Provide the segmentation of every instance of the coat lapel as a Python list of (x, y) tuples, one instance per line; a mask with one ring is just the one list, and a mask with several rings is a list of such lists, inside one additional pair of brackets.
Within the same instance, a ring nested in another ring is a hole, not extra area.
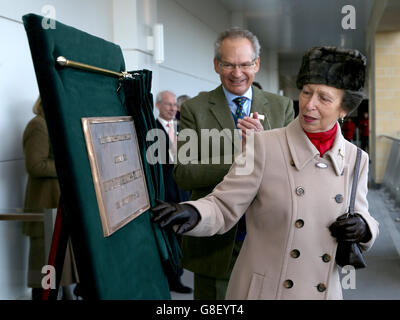
[(345, 140), (342, 134), (341, 133), (340, 125), (338, 125), (338, 128), (334, 143), (332, 147), (329, 151), (326, 152), (326, 154), (330, 159), (333, 164), (334, 167), (337, 175), (342, 175), (345, 164), (346, 155), (345, 144)]
[(265, 117), (264, 121), (260, 121), (263, 126), (265, 130), (270, 130), (273, 128), (270, 126), (268, 111), (269, 107), (268, 109), (269, 102), (261, 90), (253, 86), (253, 96), (251, 108), (251, 113), (257, 112), (260, 114), (265, 116)]
[[(308, 138), (301, 127), (298, 117), (290, 123), (286, 128), (287, 139), (290, 151), (294, 164), (299, 171), (303, 169), (314, 157), (319, 156), (319, 152), (317, 149)], [(325, 153), (326, 157), (330, 159), (332, 163), (336, 173), (338, 176), (342, 174), (344, 168), (345, 152), (345, 147), (344, 139), (341, 133), (340, 126), (338, 129), (333, 146), (330, 150)]]
[[(222, 129), (227, 128), (232, 130), (236, 128), (234, 121), (221, 85), (210, 94), (209, 103), (211, 107), (211, 111), (219, 123)], [(253, 86), (253, 96), (251, 108), (250, 113), (257, 112), (264, 115), (267, 117), (269, 103), (267, 99), (263, 94), (261, 90)], [(263, 121), (266, 123), (263, 123), (264, 129), (272, 129), (268, 127), (268, 121)]]
[[(236, 128), (233, 117), (227, 102), (225, 95), (223, 91), (222, 86), (217, 87), (210, 95), (209, 100), (210, 110), (211, 112), (218, 122), (220, 126), (219, 130), (228, 129), (234, 134), (229, 134), (224, 130), (223, 132), (224, 136), (228, 139), (229, 143), (233, 141), (233, 135), (237, 135)], [(235, 137), (236, 142), (237, 137)]]
[(224, 93), (221, 86), (217, 87), (210, 95), (209, 100), (210, 108), (211, 112), (217, 120), (221, 127), (220, 129), (224, 129), (227, 128), (232, 130), (236, 128), (235, 124)]
[[(237, 129), (236, 127), (224, 93), (221, 85), (210, 93), (209, 102), (211, 112), (217, 120), (220, 125), (220, 129), (224, 129), (227, 128), (231, 130)], [(269, 122), (268, 117), (269, 102), (261, 90), (253, 86), (253, 95), (251, 108), (251, 112), (257, 112), (265, 116), (265, 120), (261, 122), (265, 130), (269, 130), (272, 129)], [(231, 141), (233, 137), (229, 137)]]
[(292, 159), (296, 167), (299, 171), (303, 169), (315, 156), (319, 155), (319, 152), (316, 148), (308, 138), (302, 129), (299, 121), (298, 117), (290, 123), (286, 128), (287, 139)]

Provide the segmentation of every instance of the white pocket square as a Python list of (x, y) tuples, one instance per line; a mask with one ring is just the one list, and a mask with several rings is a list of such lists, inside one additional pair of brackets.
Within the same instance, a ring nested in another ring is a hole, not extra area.
[[(260, 121), (264, 121), (265, 117), (264, 115), (260, 114), (258, 114), (258, 118)], [(250, 118), (253, 118), (253, 113), (251, 113), (250, 116)]]

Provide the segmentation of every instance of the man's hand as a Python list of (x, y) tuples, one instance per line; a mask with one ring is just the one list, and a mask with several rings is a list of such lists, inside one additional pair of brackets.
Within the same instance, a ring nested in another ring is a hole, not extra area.
[(242, 150), (245, 150), (246, 141), (246, 137), (249, 132), (251, 131), (256, 132), (263, 131), (264, 129), (260, 122), (259, 118), (258, 117), (258, 112), (254, 112), (253, 114), (253, 118), (247, 117), (247, 116), (242, 119), (238, 119), (237, 127), (243, 131), (241, 131), (242, 141)]
[(200, 214), (196, 208), (190, 205), (186, 204), (173, 203), (169, 203), (156, 199), (157, 205), (151, 208), (151, 209), (154, 214), (153, 222), (159, 223), (160, 227), (165, 228), (169, 226), (177, 225), (179, 226), (176, 232), (177, 234), (181, 234), (188, 231), (192, 229), (197, 225), (201, 218)]

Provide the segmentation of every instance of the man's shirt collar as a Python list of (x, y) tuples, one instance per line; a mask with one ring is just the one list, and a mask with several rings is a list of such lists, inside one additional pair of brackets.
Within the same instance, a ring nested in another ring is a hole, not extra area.
[(248, 116), (249, 116), (251, 108), (253, 92), (251, 85), (249, 88), (243, 95), (239, 96), (231, 93), (226, 89), (222, 86), (228, 105), (232, 113), (235, 114), (237, 107), (237, 106), (233, 100), (238, 97), (245, 97), (249, 99), (246, 102), (243, 107), (244, 113)]
[(252, 98), (252, 94), (253, 94), (251, 85), (246, 92), (243, 95), (239, 96), (231, 93), (226, 89), (222, 86), (225, 96), (228, 102), (234, 103), (233, 101), (235, 98), (243, 96), (244, 97), (248, 98), (251, 103)]

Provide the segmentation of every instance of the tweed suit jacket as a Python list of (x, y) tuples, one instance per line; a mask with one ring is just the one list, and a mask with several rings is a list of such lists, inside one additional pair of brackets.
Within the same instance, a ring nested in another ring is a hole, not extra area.
[[(196, 200), (209, 194), (228, 172), (232, 164), (235, 151), (233, 147), (235, 124), (224, 93), (222, 85), (209, 92), (200, 94), (184, 103), (181, 108), (180, 131), (178, 142), (178, 158), (174, 168), (174, 178), (179, 188), (192, 191), (191, 200)], [(184, 236), (182, 240), (183, 257), (182, 261), (183, 267), (196, 273), (211, 277), (224, 278), (228, 276), (228, 270), (236, 237), (237, 225), (228, 232), (222, 235), (201, 238)], [(257, 112), (265, 116), (265, 120), (261, 122), (265, 130), (283, 127), (290, 123), (294, 117), (293, 103), (289, 98), (266, 92), (252, 86), (253, 94), (251, 112)], [(226, 131), (220, 135), (232, 142), (229, 148), (221, 141), (218, 155), (213, 155), (212, 144), (210, 144), (208, 152), (209, 156), (209, 164), (202, 162), (201, 156), (203, 152), (201, 133), (201, 129), (216, 129), (220, 132), (225, 129)], [(187, 142), (181, 135), (185, 133), (185, 129), (191, 129), (196, 132), (198, 139), (198, 152), (193, 155), (188, 163), (182, 163), (180, 155), (181, 148), (184, 149)], [(231, 161), (224, 159), (229, 154)], [(217, 159), (217, 164), (212, 163)], [(198, 163), (190, 163), (197, 160)]]

